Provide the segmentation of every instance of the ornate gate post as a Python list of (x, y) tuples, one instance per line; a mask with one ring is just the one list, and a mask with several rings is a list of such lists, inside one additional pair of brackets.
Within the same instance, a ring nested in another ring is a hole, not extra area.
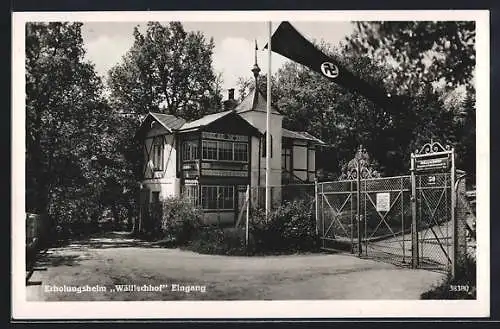
[(417, 217), (417, 207), (416, 203), (417, 197), (416, 185), (415, 166), (415, 158), (414, 153), (411, 153), (411, 165), (410, 169), (411, 175), (411, 211), (412, 217), (411, 232), (412, 244), (411, 242), (412, 259), (411, 263), (414, 270), (418, 267), (418, 240)]
[(360, 159), (356, 160), (356, 169), (357, 175), (356, 173), (357, 181), (357, 203), (356, 201), (357, 207), (356, 214), (357, 224), (357, 229), (358, 249), (358, 256), (361, 256), (362, 252), (361, 233), (361, 224), (360, 205), (361, 193), (360, 188), (361, 182), (361, 178)]

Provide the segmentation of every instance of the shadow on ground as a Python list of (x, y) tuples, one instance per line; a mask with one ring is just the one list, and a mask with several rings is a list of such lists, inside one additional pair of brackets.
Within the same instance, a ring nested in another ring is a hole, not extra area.
[(83, 249), (95, 249), (118, 248), (141, 247), (159, 247), (159, 244), (151, 241), (147, 241), (136, 237), (130, 232), (106, 232), (102, 233), (98, 233), (90, 235), (86, 237), (74, 238), (66, 241), (62, 241), (53, 247), (69, 250), (81, 251)]
[(46, 267), (67, 266), (73, 266), (78, 264), (81, 257), (78, 255), (65, 255), (50, 253), (41, 254), (37, 262), (37, 267)]
[(37, 255), (36, 265), (40, 267), (73, 266), (77, 265), (81, 261), (87, 259), (89, 249), (127, 248), (135, 247), (146, 248), (156, 248), (161, 247), (156, 243), (142, 240), (135, 237), (129, 232), (106, 232), (91, 235), (83, 238), (77, 238), (59, 242), (54, 244), (51, 248), (42, 251)]

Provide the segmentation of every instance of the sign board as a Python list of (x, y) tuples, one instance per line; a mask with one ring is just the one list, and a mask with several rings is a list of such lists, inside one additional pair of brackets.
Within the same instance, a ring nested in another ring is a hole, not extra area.
[(418, 157), (415, 161), (415, 170), (418, 171), (427, 171), (440, 170), (444, 170), (448, 169), (450, 164), (450, 160), (449, 156), (445, 156), (447, 157), (442, 157), (426, 159), (418, 159)]
[(390, 193), (377, 193), (376, 196), (376, 210), (380, 212), (388, 212), (390, 209)]

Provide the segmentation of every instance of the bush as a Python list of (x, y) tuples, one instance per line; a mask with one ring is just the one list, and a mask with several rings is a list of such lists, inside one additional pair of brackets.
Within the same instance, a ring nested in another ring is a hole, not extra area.
[(246, 246), (245, 228), (230, 228), (208, 227), (200, 228), (188, 245), (186, 249), (205, 254), (234, 255), (277, 254), (315, 251), (319, 250), (319, 240), (316, 234), (316, 224), (314, 216), (314, 205), (311, 201), (298, 200), (290, 202), (286, 202), (277, 209), (271, 212), (268, 219), (263, 209), (252, 209), (248, 246)]
[(263, 210), (257, 210), (253, 212), (251, 231), (254, 241), (254, 248), (256, 252), (282, 252), (315, 251), (319, 246), (319, 241), (316, 232), (316, 223), (314, 215), (314, 205), (312, 202), (303, 200), (295, 200), (290, 202), (286, 202), (277, 209), (271, 212), (267, 220)]
[[(441, 284), (422, 294), (420, 299), (476, 299), (476, 262), (474, 258), (468, 255), (466, 255), (458, 261), (455, 276), (453, 279), (450, 273), (445, 280)], [(468, 291), (457, 291), (451, 288), (455, 286), (465, 286), (469, 288)]]
[(202, 211), (198, 208), (194, 207), (187, 199), (182, 198), (172, 197), (163, 201), (163, 208), (160, 226), (161, 231), (164, 239), (171, 239), (178, 245), (184, 245), (192, 239), (194, 234), (202, 225)]
[(161, 239), (177, 246), (184, 245), (192, 239), (194, 234), (202, 225), (202, 211), (198, 208), (194, 207), (187, 199), (176, 197), (171, 197), (164, 200), (160, 203), (145, 205), (143, 211), (143, 237), (155, 240)]
[(192, 242), (188, 245), (187, 249), (204, 254), (235, 255), (247, 255), (252, 252), (245, 247), (245, 230), (243, 229), (210, 227), (206, 227), (199, 230)]

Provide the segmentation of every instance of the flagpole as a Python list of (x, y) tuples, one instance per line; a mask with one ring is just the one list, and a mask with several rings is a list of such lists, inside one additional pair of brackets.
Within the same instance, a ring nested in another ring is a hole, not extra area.
[(268, 62), (267, 85), (267, 91), (266, 126), (266, 175), (265, 177), (266, 193), (265, 197), (266, 201), (266, 215), (269, 214), (271, 207), (271, 189), (270, 185), (271, 165), (271, 147), (272, 147), (270, 134), (271, 124), (270, 126), (271, 116), (271, 44), (272, 24), (270, 20), (268, 23)]

